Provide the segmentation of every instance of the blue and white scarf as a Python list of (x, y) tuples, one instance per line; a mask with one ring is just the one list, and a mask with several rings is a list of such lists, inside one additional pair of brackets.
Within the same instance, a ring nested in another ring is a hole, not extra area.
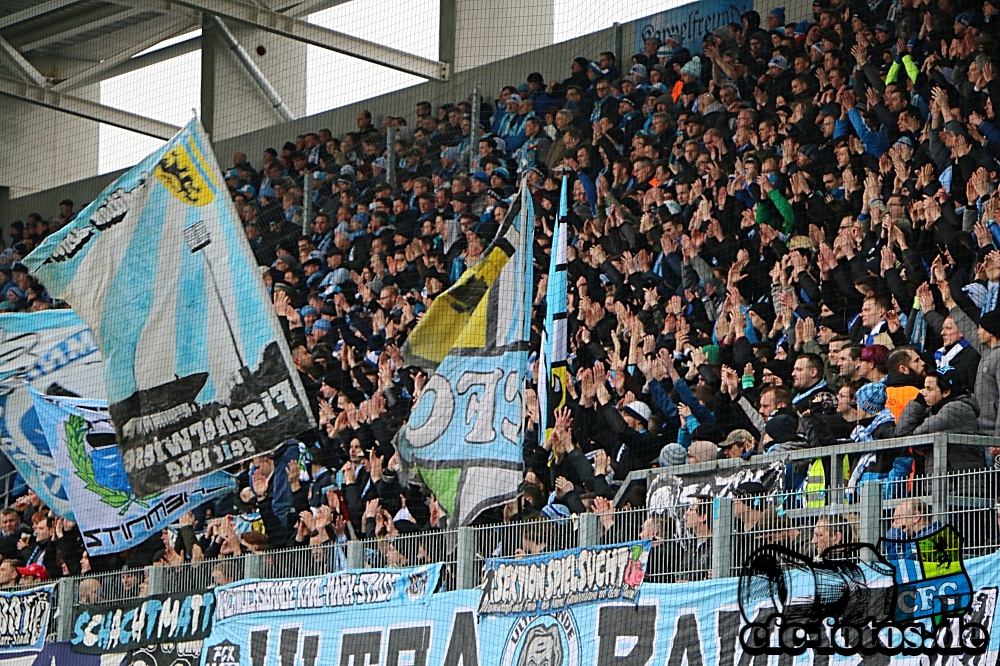
[(796, 404), (810, 397), (819, 391), (827, 387), (826, 379), (823, 379), (811, 388), (804, 392), (793, 397), (793, 404)]
[(876, 325), (866, 337), (864, 341), (864, 346), (867, 346), (877, 344), (876, 337), (880, 334), (887, 328), (887, 324), (885, 320), (883, 320)]
[(926, 321), (923, 311), (918, 310), (914, 318), (913, 326), (911, 330), (910, 339), (910, 343), (915, 346), (918, 352), (922, 353), (924, 349), (926, 341)]
[(937, 350), (934, 355), (936, 367), (940, 369), (947, 366), (953, 366), (952, 362), (956, 356), (971, 345), (968, 341), (964, 338), (954, 345), (950, 351), (946, 351), (948, 347), (943, 347)]
[(981, 315), (984, 315), (992, 311), (997, 308), (998, 301), (998, 297), (1000, 297), (1000, 282), (989, 281), (987, 285), (985, 298), (983, 304), (982, 303)]
[(852, 432), (851, 437), (852, 441), (857, 442), (868, 442), (875, 441), (873, 435), (874, 431), (883, 424), (896, 421), (891, 411), (887, 408), (883, 408), (883, 410), (877, 414), (872, 423), (867, 426), (858, 425)]

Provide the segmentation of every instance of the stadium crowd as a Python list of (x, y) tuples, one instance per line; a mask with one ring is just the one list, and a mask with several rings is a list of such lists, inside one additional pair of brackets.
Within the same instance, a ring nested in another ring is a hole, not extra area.
[[(762, 17), (754, 11), (702, 38), (698, 55), (674, 33), (622, 61), (609, 52), (569, 62), (570, 76), (560, 81), (536, 73), (499, 91), (495, 102), (474, 110), (468, 102), (416, 105), (414, 119), (357, 114), (356, 129), (340, 136), (322, 128), (254, 158), (237, 151), (225, 176), (316, 413), (319, 429), (238, 470), (241, 493), (185, 517), (176, 533), (117, 556), (87, 559), (73, 523), (52, 518), (31, 494), (1, 520), (0, 554), (26, 568), (41, 564), (47, 576), (232, 556), (240, 553), (444, 532), (450, 520), (436, 499), (401, 477), (392, 441), (429, 377), (405, 362), (400, 348), (430, 303), (482, 257), (523, 182), (536, 202), (533, 350), (539, 348), (552, 237), (563, 177), (569, 180), (568, 312), (570, 384), (550, 438), (541, 437), (536, 390), (528, 390), (523, 484), (518, 499), (480, 516), (480, 524), (527, 523), (520, 543), (490, 545), (499, 554), (542, 551), (571, 514), (598, 512), (607, 540), (687, 538), (686, 571), (707, 571), (711, 514), (698, 504), (673, 521), (653, 516), (625, 531), (616, 512), (645, 506), (644, 492), (630, 492), (614, 506), (616, 487), (632, 471), (828, 445), (943, 432), (1000, 435), (1000, 241), (998, 180), (1000, 87), (991, 60), (1000, 54), (1000, 7), (992, 1), (818, 0), (804, 21), (787, 24), (781, 7)], [(74, 214), (68, 200), (51, 223), (38, 216), (12, 229), (12, 247), (0, 254), (0, 290), (7, 310), (40, 310), (53, 305), (18, 260)], [(936, 472), (926, 450), (912, 448), (850, 458), (849, 488), (874, 480), (903, 481)], [(767, 521), (772, 532), (801, 540), (794, 525), (740, 500), (736, 520), (744, 533)], [(996, 451), (952, 446), (948, 471), (993, 468)], [(408, 555), (382, 549), (375, 560), (396, 565), (429, 557), (443, 542)], [(816, 482), (808, 468), (791, 467), (782, 483), (790, 491)], [(396, 128), (395, 158), (385, 154), (388, 127)], [(764, 494), (764, 485), (738, 487), (737, 496)], [(310, 180), (309, 220), (302, 202), (305, 181)], [(823, 543), (830, 526), (823, 522), (812, 539)]]

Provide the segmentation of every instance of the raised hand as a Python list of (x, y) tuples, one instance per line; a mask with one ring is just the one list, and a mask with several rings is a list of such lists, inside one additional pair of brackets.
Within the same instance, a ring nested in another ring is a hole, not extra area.
[(383, 470), (384, 456), (378, 456), (376, 448), (374, 446), (369, 453), (369, 471), (371, 479), (374, 483), (382, 479)]

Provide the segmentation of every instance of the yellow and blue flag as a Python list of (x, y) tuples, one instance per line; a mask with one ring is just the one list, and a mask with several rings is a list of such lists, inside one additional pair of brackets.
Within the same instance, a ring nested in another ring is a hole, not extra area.
[(406, 468), (420, 477), (458, 526), (469, 524), (480, 512), (515, 498), (522, 480), (524, 387), (527, 374), (533, 278), (532, 241), (535, 222), (532, 198), (523, 185), (496, 237), (479, 262), (469, 268), (453, 286), (436, 298), (402, 349), (407, 362), (433, 373), (413, 408), (408, 421), (397, 436), (397, 448)]

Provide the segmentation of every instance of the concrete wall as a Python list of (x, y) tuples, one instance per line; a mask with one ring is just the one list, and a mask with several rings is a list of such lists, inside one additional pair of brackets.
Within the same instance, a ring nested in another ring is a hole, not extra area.
[(61, 200), (68, 199), (73, 200), (78, 211), (100, 194), (103, 189), (127, 170), (118, 170), (97, 176), (72, 182), (41, 192), (4, 201), (0, 196), (0, 226), (5, 238), (8, 238), (10, 223), (16, 220), (24, 220), (31, 213), (37, 213), (46, 219), (55, 219), (58, 215), (58, 205)]
[[(554, 30), (554, 9), (552, 0), (456, 0), (456, 30), (454, 72), (461, 72), (495, 60), (524, 53), (539, 45), (548, 45), (553, 42)], [(483, 12), (484, 2), (489, 5), (490, 12)]]
[[(11, 98), (0, 97), (0, 135), (2, 142), (0, 153), (0, 187), (9, 187), (11, 197), (19, 197), (29, 193), (46, 191), (59, 183), (71, 181), (81, 174), (96, 173), (98, 166), (98, 147), (99, 127), (97, 123), (57, 111)], [(99, 97), (99, 85), (92, 85), (73, 92), (77, 96), (94, 100)]]

